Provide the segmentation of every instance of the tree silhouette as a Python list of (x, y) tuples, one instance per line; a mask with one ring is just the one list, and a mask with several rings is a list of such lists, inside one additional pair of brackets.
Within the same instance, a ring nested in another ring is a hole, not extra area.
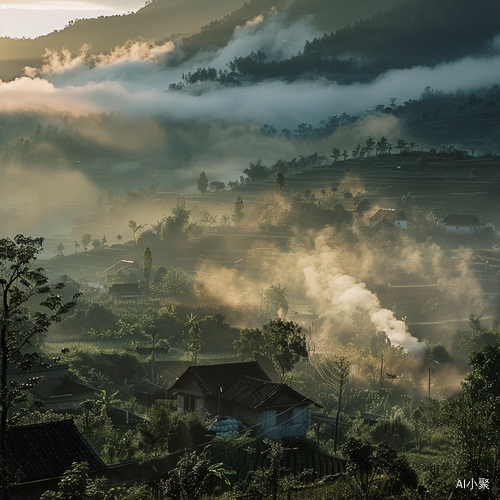
[[(15, 404), (25, 399), (26, 391), (41, 380), (38, 378), (29, 378), (27, 382), (8, 383), (7, 373), (10, 367), (22, 372), (28, 372), (33, 365), (45, 366), (40, 355), (31, 348), (31, 344), (45, 334), (52, 323), (61, 321), (63, 315), (67, 313), (76, 305), (75, 300), (78, 295), (74, 296), (72, 301), (63, 304), (61, 296), (53, 293), (43, 269), (32, 267), (38, 254), (43, 248), (43, 238), (34, 238), (17, 235), (14, 239), (0, 238), (0, 291), (1, 295), (0, 318), (0, 452), (3, 469), (7, 464), (7, 421), (8, 413)], [(2, 474), (2, 499), (8, 499), (9, 474)], [(39, 298), (39, 309), (35, 312), (30, 310), (28, 304)], [(55, 285), (55, 290), (63, 289), (63, 284)]]
[(202, 171), (197, 181), (197, 186), (198, 192), (199, 190), (201, 194), (204, 194), (207, 190), (209, 183), (208, 179), (204, 171)]
[(148, 246), (143, 253), (142, 259), (143, 273), (145, 282), (146, 300), (148, 297), (149, 293), (149, 282), (151, 274), (152, 266), (152, 255)]

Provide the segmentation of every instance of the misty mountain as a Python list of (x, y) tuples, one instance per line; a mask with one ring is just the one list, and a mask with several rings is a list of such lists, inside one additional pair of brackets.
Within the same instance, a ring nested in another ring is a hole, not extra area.
[(319, 31), (330, 31), (345, 27), (361, 18), (390, 8), (396, 0), (359, 0), (355, 2), (343, 0), (328, 1), (324, 0), (252, 0), (246, 3), (223, 0), (204, 2), (197, 0), (188, 0), (184, 2), (177, 2), (173, 0), (156, 0), (135, 13), (119, 16), (104, 16), (94, 19), (71, 21), (65, 29), (32, 40), (0, 38), (0, 54), (6, 54), (0, 58), (0, 79), (8, 80), (22, 75), (24, 66), (40, 68), (45, 50), (58, 51), (64, 48), (76, 55), (82, 46), (89, 45), (93, 53), (105, 53), (130, 41), (143, 40), (181, 40), (185, 58), (210, 47), (221, 47), (227, 44), (231, 38), (236, 27), (242, 25), (259, 14), (267, 14), (277, 9), (286, 13), (287, 23), (292, 23), (307, 16)]
[(5, 55), (0, 58), (0, 78), (6, 80), (22, 75), (24, 66), (40, 67), (45, 49), (56, 50), (67, 48), (74, 54), (85, 44), (90, 45), (95, 53), (106, 52), (130, 40), (145, 39), (149, 40), (153, 39), (160, 40), (181, 35), (191, 35), (197, 33), (201, 27), (216, 19), (223, 17), (243, 3), (243, 1), (225, 0), (213, 0), (206, 2), (195, 0), (187, 0), (180, 2), (176, 0), (156, 0), (136, 12), (127, 15), (103, 16), (96, 19), (86, 19), (71, 21), (65, 29), (32, 40), (28, 39), (24, 40), (5, 38), (0, 38), (0, 53)]

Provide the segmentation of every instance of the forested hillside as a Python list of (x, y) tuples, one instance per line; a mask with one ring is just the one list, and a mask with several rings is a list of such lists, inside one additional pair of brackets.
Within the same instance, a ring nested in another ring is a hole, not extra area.
[(470, 55), (487, 52), (491, 49), (492, 38), (500, 32), (500, 4), (494, 0), (473, 1), (469, 0), (439, 0), (409, 0), (384, 13), (379, 13), (369, 19), (363, 19), (350, 26), (307, 43), (304, 51), (305, 55), (318, 54), (337, 57), (343, 55), (362, 54), (373, 64), (383, 69), (409, 67), (422, 64), (431, 65)]

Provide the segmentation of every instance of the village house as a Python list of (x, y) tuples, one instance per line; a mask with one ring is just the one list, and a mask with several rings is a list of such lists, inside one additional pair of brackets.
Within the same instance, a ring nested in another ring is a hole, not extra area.
[(72, 379), (69, 375), (69, 366), (66, 364), (56, 364), (43, 368), (35, 368), (28, 372), (20, 372), (17, 370), (8, 370), (7, 376), (9, 384), (18, 383), (27, 383), (30, 378), (37, 378), (41, 380), (40, 383), (36, 384), (30, 389), (30, 393), (39, 401), (44, 411), (51, 410), (57, 412), (73, 412), (78, 411), (82, 402), (88, 399), (95, 398), (97, 390), (80, 383)]
[(311, 404), (318, 406), (315, 402), (299, 393), (286, 384), (273, 382), (258, 363), (253, 362), (190, 366), (168, 390), (177, 394), (178, 410), (181, 414), (187, 411), (195, 411), (201, 416), (226, 416), (241, 422), (247, 427), (254, 428), (258, 434), (274, 439), (292, 436), (297, 437), (305, 435), (312, 418), (308, 409)]
[[(80, 289), (80, 283), (74, 280), (65, 274), (53, 280), (48, 283), (49, 286), (53, 287), (53, 291), (57, 294), (61, 296), (64, 301), (68, 301), (72, 300), (75, 295), (79, 293)], [(55, 288), (59, 285), (63, 285), (63, 288)]]
[(379, 209), (375, 214), (370, 217), (370, 227), (372, 228), (376, 226), (385, 220), (391, 223), (395, 227), (402, 229), (408, 229), (408, 219), (403, 211), (394, 209)]
[(113, 284), (108, 290), (108, 295), (112, 297), (116, 303), (117, 300), (136, 300), (140, 298), (144, 298), (145, 296), (137, 283), (123, 283), (119, 284)]
[(447, 234), (473, 234), (487, 230), (495, 230), (494, 224), (490, 222), (484, 223), (480, 222), (476, 215), (470, 215), (450, 214), (441, 221), (438, 221), (438, 227), (445, 230)]

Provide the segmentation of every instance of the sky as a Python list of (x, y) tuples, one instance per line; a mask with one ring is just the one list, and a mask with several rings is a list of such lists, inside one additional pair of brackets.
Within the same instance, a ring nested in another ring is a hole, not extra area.
[(33, 0), (0, 0), (0, 35), (15, 38), (35, 38), (64, 28), (70, 20), (89, 18), (93, 18), (103, 15), (109, 16), (122, 14), (131, 11), (135, 11), (144, 6), (144, 0), (98, 0), (94, 2), (82, 0), (43, 0), (39, 1)]

